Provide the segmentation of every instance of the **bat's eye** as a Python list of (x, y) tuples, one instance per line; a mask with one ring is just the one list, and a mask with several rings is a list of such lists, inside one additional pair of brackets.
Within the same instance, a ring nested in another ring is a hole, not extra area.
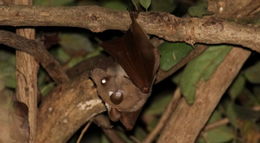
[(144, 93), (149, 93), (149, 88), (147, 87), (143, 87), (142, 90)]
[(121, 91), (116, 91), (118, 92), (113, 92), (115, 93), (111, 94), (110, 98), (111, 102), (117, 105), (121, 103), (123, 100), (123, 92)]
[(102, 85), (104, 85), (108, 82), (108, 78), (102, 78), (100, 82), (101, 82)]

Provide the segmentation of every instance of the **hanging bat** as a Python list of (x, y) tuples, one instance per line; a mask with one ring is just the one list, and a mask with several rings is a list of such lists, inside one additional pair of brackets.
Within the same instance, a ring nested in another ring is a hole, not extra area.
[(112, 121), (116, 121), (120, 120), (124, 126), (128, 129), (132, 129), (138, 116), (138, 115), (150, 94), (153, 83), (155, 79), (156, 72), (158, 71), (159, 63), (159, 54), (157, 50), (150, 42), (147, 35), (139, 25), (136, 20), (137, 15), (134, 13), (130, 13), (132, 23), (129, 28), (125, 35), (119, 38), (109, 41), (104, 42), (100, 45), (118, 62), (113, 64), (107, 68), (97, 68), (93, 69), (91, 73), (91, 77), (96, 84), (99, 96), (102, 98), (108, 110), (108, 115)]
[[(90, 76), (96, 84), (99, 95), (103, 100), (108, 110), (109, 116), (111, 120), (116, 121), (120, 120), (127, 129), (132, 129), (142, 107), (145, 103), (151, 92), (151, 89), (155, 79), (155, 76), (159, 66), (159, 55), (157, 50), (149, 41), (148, 37), (136, 21), (134, 14), (130, 14), (132, 22), (129, 29), (123, 37), (110, 41), (104, 42), (102, 45), (104, 48), (117, 62), (115, 62), (109, 58), (101, 60), (95, 60), (100, 64), (88, 66), (87, 70)], [(19, 50), (22, 50), (30, 54), (34, 55), (37, 60), (39, 60), (49, 73), (52, 73), (53, 69), (61, 69), (58, 63), (41, 45), (34, 41), (30, 41), (9, 33), (9, 37), (14, 37), (18, 38), (25, 43), (29, 43), (31, 48), (18, 47), (12, 43), (7, 43), (7, 45), (14, 47)], [(56, 76), (58, 73), (63, 74), (62, 70), (59, 72), (55, 72), (54, 74), (49, 74), (57, 81), (63, 82), (65, 80), (59, 80), (60, 76)], [(76, 73), (81, 73), (74, 67), (75, 71), (72, 75)], [(66, 75), (61, 78), (67, 80)], [(36, 48), (30, 49), (33, 47), (38, 47)], [(53, 68), (54, 64), (56, 68)], [(101, 65), (103, 66), (96, 66)]]

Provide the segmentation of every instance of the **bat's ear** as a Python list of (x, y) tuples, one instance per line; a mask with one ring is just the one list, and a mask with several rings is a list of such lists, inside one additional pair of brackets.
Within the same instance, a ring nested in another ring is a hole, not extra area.
[(101, 74), (105, 73), (105, 71), (99, 68), (94, 68), (91, 72), (92, 76), (94, 74)]
[(132, 130), (140, 113), (141, 111), (141, 109), (138, 110), (134, 112), (122, 112), (121, 115), (120, 120), (123, 125), (124, 125), (127, 130)]
[(113, 122), (114, 120), (114, 122), (119, 120), (121, 116), (121, 114), (117, 109), (113, 108), (112, 107), (110, 111), (108, 111), (109, 117)]
[(94, 69), (90, 72), (91, 76), (93, 79), (93, 80), (97, 81), (101, 80), (102, 77), (106, 75), (106, 72), (104, 70), (97, 68)]

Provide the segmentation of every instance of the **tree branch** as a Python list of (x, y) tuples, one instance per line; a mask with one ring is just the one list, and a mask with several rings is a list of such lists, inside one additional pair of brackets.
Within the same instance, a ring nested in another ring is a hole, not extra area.
[[(208, 17), (200, 19), (194, 18), (188, 18), (180, 19), (166, 13), (156, 13), (141, 13), (137, 20), (144, 29), (147, 32), (171, 41), (185, 41), (191, 43), (199, 42), (212, 44), (217, 43), (227, 43), (241, 45), (248, 47), (259, 52), (259, 32), (259, 28), (245, 26)], [(37, 7), (17, 7), (0, 7), (0, 25), (25, 26), (69, 26), (86, 28), (96, 32), (100, 32), (104, 30), (111, 29), (126, 30), (130, 22), (127, 12), (119, 12), (97, 7), (63, 7), (59, 8)], [(50, 127), (42, 123), (41, 128), (37, 131), (44, 132), (45, 136), (37, 138), (39, 142), (62, 142), (70, 137), (72, 128), (75, 130), (74, 126), (79, 128), (79, 124), (83, 121), (79, 116), (81, 122), (77, 123), (73, 121), (76, 119), (71, 117), (76, 115), (74, 109), (70, 107), (64, 110), (64, 107), (71, 106), (76, 108), (75, 104), (83, 107), (80, 101), (76, 100), (76, 96), (85, 95), (92, 90), (91, 86), (86, 87), (86, 91), (82, 95), (83, 85), (89, 80), (85, 79), (82, 83), (82, 86), (76, 85), (65, 84), (61, 85), (55, 89), (50, 97), (49, 102), (46, 102), (40, 109), (40, 114), (42, 119), (45, 119), (40, 121), (50, 123)], [(96, 113), (102, 112), (106, 108), (102, 107), (96, 112), (87, 111), (88, 117), (92, 116)], [(50, 136), (50, 132), (58, 132), (64, 134), (59, 134), (54, 137)], [(51, 118), (54, 116), (51, 116), (52, 111), (62, 116)], [(97, 102), (96, 106), (103, 106), (102, 103)], [(58, 124), (61, 125), (56, 128), (50, 128)], [(59, 105), (64, 102), (61, 100), (65, 100), (65, 104)], [(60, 103), (58, 104), (52, 104), (51, 102)], [(61, 97), (62, 94), (68, 98)], [(96, 95), (92, 98), (96, 100)], [(60, 114), (68, 112), (66, 115)], [(88, 101), (92, 101), (92, 99), (88, 99)], [(67, 121), (71, 121), (69, 125)], [(62, 139), (62, 135), (66, 137)], [(83, 18), (86, 21), (82, 21)]]
[(67, 141), (75, 132), (78, 129), (85, 123), (96, 115), (106, 110), (106, 109), (102, 102), (98, 96), (96, 90), (92, 81), (87, 78), (89, 77), (85, 74), (83, 74), (79, 77), (74, 79), (70, 82), (65, 83), (58, 86), (45, 98), (39, 108), (38, 121), (38, 125), (36, 141), (38, 143), (63, 143)]
[[(229, 22), (211, 17), (197, 18), (179, 18), (168, 13), (156, 12), (145, 12), (139, 14), (137, 21), (144, 30), (149, 34), (155, 35), (169, 41), (184, 41), (191, 44), (198, 43), (216, 44), (225, 43), (244, 46), (260, 53), (260, 28), (246, 25), (242, 25), (231, 22)], [(8, 7), (6, 6), (1, 6), (0, 9), (1, 12), (0, 17), (0, 25), (17, 26), (66, 26), (86, 28), (94, 32), (100, 32), (111, 29), (118, 30), (127, 30), (131, 22), (128, 12), (117, 11), (96, 6), (59, 7), (37, 7), (15, 6)]]
[[(16, 51), (16, 74), (17, 84), (16, 93), (17, 99), (21, 101), (27, 105), (28, 107), (29, 135), (29, 143), (34, 143), (35, 141), (37, 126), (37, 96), (38, 92), (37, 83), (37, 75), (39, 66), (37, 62), (32, 55), (30, 55), (27, 53), (20, 51)], [(16, 33), (19, 35), (29, 39), (35, 39), (35, 29), (29, 28), (18, 28), (20, 29), (16, 29)], [(13, 0), (14, 4), (21, 5), (32, 5), (32, 0)], [(30, 87), (34, 87), (35, 88), (30, 88)]]
[(56, 83), (61, 83), (69, 81), (69, 79), (68, 77), (62, 69), (61, 65), (58, 62), (58, 61), (53, 58), (44, 47), (45, 46), (41, 43), (34, 40), (30, 40), (22, 37), (11, 32), (0, 30), (0, 43), (11, 47), (16, 49), (17, 50), (25, 52), (33, 56), (37, 61), (41, 63), (41, 64), (50, 75), (55, 82), (56, 80)]
[[(227, 88), (233, 80), (239, 71), (243, 64), (249, 56), (251, 52), (246, 50), (240, 49), (234, 47), (226, 57), (212, 76), (208, 81), (200, 83), (197, 88), (196, 97), (196, 101), (192, 106), (188, 106), (186, 102), (183, 99), (178, 106), (175, 113), (173, 113), (168, 125), (164, 130), (159, 138), (159, 142), (194, 142), (196, 138), (208, 119), (211, 114), (217, 105), (220, 99)], [(226, 13), (229, 9), (229, 7), (233, 7), (234, 3), (241, 2), (240, 0), (227, 0), (221, 3), (218, 1), (214, 1), (210, 0), (208, 6), (209, 10), (212, 6), (212, 3), (220, 4), (220, 10), (224, 10), (219, 12), (220, 16), (224, 15), (224, 17), (230, 17), (235, 16), (231, 13)], [(173, 136), (168, 136), (173, 132), (177, 133)], [(235, 7), (238, 9), (246, 9), (241, 7)], [(227, 6), (223, 8), (223, 5)], [(237, 10), (232, 9), (236, 12)]]
[[(223, 61), (215, 72), (208, 81), (202, 82), (198, 86), (196, 92), (196, 99), (193, 105), (188, 105), (184, 99), (181, 100), (175, 111), (172, 115), (167, 125), (162, 132), (160, 137), (158, 141), (160, 143), (168, 142), (177, 143), (179, 142), (184, 143), (190, 143), (194, 142), (200, 131), (204, 126), (211, 114), (217, 105), (222, 96), (226, 90), (238, 73), (240, 69), (250, 54), (250, 52), (240, 48), (233, 48)], [(171, 134), (174, 133), (174, 136)]]

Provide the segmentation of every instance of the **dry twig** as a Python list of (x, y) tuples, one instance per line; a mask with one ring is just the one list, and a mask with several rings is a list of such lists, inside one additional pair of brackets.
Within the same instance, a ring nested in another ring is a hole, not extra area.
[(145, 139), (143, 142), (144, 143), (152, 143), (153, 141), (157, 136), (166, 124), (168, 119), (169, 119), (170, 116), (177, 106), (177, 104), (179, 100), (181, 97), (180, 89), (178, 89), (180, 88), (176, 89), (173, 95), (172, 100), (171, 100), (166, 108), (166, 109), (163, 113), (162, 117), (161, 118), (154, 129), (152, 131)]
[(78, 138), (76, 143), (80, 143), (84, 135), (91, 124), (92, 121), (88, 121), (88, 122), (85, 126), (83, 130), (81, 132), (79, 138)]

